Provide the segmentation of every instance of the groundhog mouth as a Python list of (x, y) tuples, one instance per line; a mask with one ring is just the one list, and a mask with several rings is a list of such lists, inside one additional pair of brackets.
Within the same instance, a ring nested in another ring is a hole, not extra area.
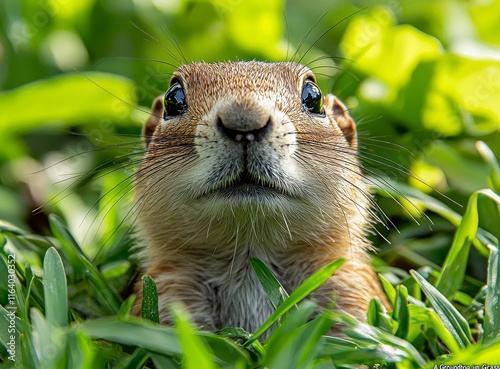
[(237, 178), (230, 183), (228, 187), (232, 187), (235, 188), (241, 186), (256, 186), (269, 187), (264, 183), (263, 183), (254, 177), (248, 170), (245, 170), (241, 172)]
[(225, 198), (231, 198), (235, 200), (268, 199), (271, 197), (282, 197), (295, 198), (296, 196), (286, 190), (284, 186), (274, 182), (257, 177), (246, 170), (244, 170), (237, 176), (228, 180), (219, 182), (208, 192), (203, 196), (216, 195)]

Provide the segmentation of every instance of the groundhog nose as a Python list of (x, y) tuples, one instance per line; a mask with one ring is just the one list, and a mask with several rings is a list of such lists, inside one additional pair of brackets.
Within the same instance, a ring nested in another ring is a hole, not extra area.
[(217, 116), (217, 124), (222, 133), (234, 141), (241, 142), (255, 141), (264, 138), (267, 134), (271, 125), (271, 115), (264, 107), (260, 107), (253, 104), (236, 103), (227, 105), (220, 109)]

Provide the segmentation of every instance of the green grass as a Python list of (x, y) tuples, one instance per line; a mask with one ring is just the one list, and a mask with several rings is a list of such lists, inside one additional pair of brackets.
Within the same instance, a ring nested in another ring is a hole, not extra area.
[[(121, 298), (118, 287), (130, 276), (130, 270), (123, 268), (114, 273), (102, 273), (105, 265), (118, 262), (116, 254), (125, 258), (129, 255), (117, 245), (110, 244), (116, 251), (100, 258), (99, 267), (86, 254), (72, 236), (62, 220), (54, 216), (50, 217), (52, 236), (44, 237), (32, 234), (7, 223), (1, 223), (0, 294), (4, 302), (8, 294), (7, 280), (9, 255), (15, 249), (17, 253), (15, 297), (16, 301), (16, 368), (90, 368), (194, 368), (350, 368), (362, 365), (380, 368), (433, 368), (439, 364), (454, 365), (500, 364), (500, 294), (498, 242), (493, 235), (478, 229), (479, 216), (499, 220), (500, 197), (494, 180), (499, 176), (497, 161), (489, 155), (492, 188), (473, 193), (458, 224), (444, 264), (438, 270), (427, 267), (411, 271), (409, 277), (401, 277), (394, 286), (383, 275), (393, 278), (397, 273), (382, 273), (381, 282), (394, 310), (388, 312), (377, 299), (372, 300), (367, 316), (368, 325), (353, 318), (330, 310), (317, 312), (317, 306), (306, 297), (329, 278), (341, 264), (339, 260), (319, 270), (288, 296), (284, 289), (261, 261), (252, 259), (253, 266), (276, 311), (256, 332), (246, 332), (236, 327), (213, 333), (201, 331), (193, 325), (188, 314), (180, 304), (171, 306), (175, 327), (165, 327), (158, 324), (158, 299), (155, 283), (150, 277), (144, 277), (143, 319), (129, 315), (135, 297)], [(487, 282), (472, 296), (462, 290), (467, 277), (466, 268), (472, 246), (488, 251)], [(3, 367), (13, 367), (14, 362), (8, 360), (9, 337), (6, 333), (9, 322), (7, 306), (3, 301), (0, 311), (0, 356), (4, 360)], [(43, 260), (41, 270), (35, 270), (21, 259), (23, 254)], [(332, 324), (343, 324), (344, 337), (338, 338), (326, 336)], [(258, 339), (273, 323), (278, 325), (262, 343)], [(407, 200), (419, 200), (407, 193)], [(483, 144), (483, 153), (490, 153)], [(117, 235), (114, 243), (122, 240)]]

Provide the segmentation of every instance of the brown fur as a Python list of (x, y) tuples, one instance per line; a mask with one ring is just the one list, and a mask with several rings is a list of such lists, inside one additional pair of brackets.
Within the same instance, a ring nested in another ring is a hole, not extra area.
[[(289, 293), (319, 268), (339, 258), (348, 260), (334, 276), (313, 295), (319, 305), (323, 308), (335, 303), (336, 308), (364, 320), (369, 301), (376, 296), (385, 301), (377, 278), (371, 269), (366, 251), (371, 248), (365, 235), (370, 211), (369, 195), (357, 161), (355, 124), (340, 101), (331, 94), (324, 98), (325, 116), (311, 114), (302, 106), (301, 93), (305, 78), (315, 79), (310, 69), (295, 63), (230, 62), (212, 64), (198, 63), (181, 66), (172, 77), (183, 84), (188, 108), (185, 114), (163, 121), (162, 96), (155, 101), (153, 112), (144, 129), (147, 153), (137, 173), (136, 188), (139, 227), (146, 246), (143, 253), (145, 270), (158, 284), (161, 322), (171, 324), (167, 305), (174, 301), (181, 301), (186, 305), (196, 324), (210, 330), (231, 326), (241, 326), (250, 331), (256, 330), (273, 311), (249, 264), (249, 257), (257, 257), (267, 264)], [(269, 121), (270, 132), (261, 140), (248, 143), (242, 150), (242, 144), (226, 137), (217, 126), (220, 119), (246, 132), (246, 120), (260, 128), (259, 120)], [(259, 184), (231, 192), (243, 171)], [(138, 283), (136, 291), (141, 297), (141, 287)]]

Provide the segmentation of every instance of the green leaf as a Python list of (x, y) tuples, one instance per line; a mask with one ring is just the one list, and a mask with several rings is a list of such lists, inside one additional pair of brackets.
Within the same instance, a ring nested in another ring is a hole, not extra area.
[(85, 369), (96, 368), (102, 366), (98, 364), (98, 360), (97, 349), (95, 343), (81, 331), (72, 330), (67, 333), (68, 355), (68, 363), (67, 367), (73, 369)]
[(487, 162), (491, 169), (491, 173), (489, 178), (489, 182), (490, 188), (496, 192), (496, 193), (500, 193), (500, 165), (492, 150), (482, 141), (478, 141), (476, 144), (476, 148), (485, 161)]
[[(232, 328), (234, 327), (228, 327), (220, 330), (216, 332), (219, 336), (223, 337), (227, 337), (232, 340), (239, 341), (245, 341), (249, 340), (253, 335), (242, 328), (238, 327)], [(256, 353), (254, 356), (258, 356), (262, 357), (265, 353), (265, 349), (262, 344), (258, 341), (254, 341), (249, 349), (250, 354)]]
[(135, 295), (131, 295), (123, 302), (117, 314), (116, 314), (118, 318), (126, 320), (130, 315), (132, 309), (136, 300), (136, 296)]
[(131, 354), (131, 355), (121, 360), (121, 362), (117, 365), (116, 369), (143, 369), (145, 364), (150, 357), (151, 353), (139, 347)]
[(89, 280), (95, 289), (99, 298), (99, 301), (110, 313), (117, 314), (120, 308), (120, 298), (110, 285), (83, 252), (79, 245), (63, 223), (61, 219), (53, 214), (48, 217), (53, 235), (59, 240), (63, 252), (70, 262), (70, 265), (79, 273), (88, 277)]
[(478, 344), (469, 347), (458, 352), (447, 358), (438, 360), (428, 364), (424, 369), (445, 368), (451, 368), (473, 364), (482, 369), (494, 369), (493, 365), (499, 366), (500, 362), (500, 357), (498, 353), (500, 352), (500, 341), (498, 340), (488, 345)]
[(276, 310), (289, 296), (285, 289), (263, 262), (255, 258), (251, 258), (250, 261), (253, 268), (264, 290), (268, 296), (272, 305)]
[[(500, 66), (499, 61), (488, 58), (471, 58), (453, 53), (445, 53), (433, 69), (433, 73), (428, 86), (427, 104), (422, 114), (422, 119), (426, 121), (426, 127), (446, 132), (448, 127), (454, 123), (463, 127), (471, 136), (483, 135), (497, 131), (500, 124), (500, 111), (497, 103), (500, 96), (500, 92), (497, 86), (497, 72)], [(456, 113), (452, 114), (454, 109)]]
[(451, 353), (457, 353), (462, 349), (455, 338), (455, 337), (448, 328), (448, 326), (434, 311), (427, 309), (427, 315), (430, 323), (433, 329), (437, 335), (447, 347)]
[(130, 318), (130, 321), (122, 321), (115, 318), (104, 318), (93, 320), (87, 320), (79, 324), (76, 328), (82, 330), (89, 336), (95, 339), (100, 339), (132, 346), (141, 347), (148, 350), (162, 354), (172, 354), (181, 355), (182, 351), (178, 339), (176, 331), (172, 328), (162, 327), (147, 321)]
[(154, 364), (155, 368), (156, 369), (181, 369), (181, 365), (179, 364), (173, 359), (169, 357), (157, 354), (156, 354), (151, 353), (150, 357)]
[(465, 213), (456, 232), (452, 245), (449, 251), (436, 284), (437, 289), (447, 297), (451, 298), (456, 291), (462, 286), (470, 250), (470, 246), (472, 241), (475, 237), (478, 227), (478, 206), (477, 202), (479, 196), (486, 196), (496, 202), (500, 205), (500, 197), (490, 190), (475, 191), (470, 197)]
[(428, 313), (430, 309), (424, 306), (414, 305), (416, 304), (410, 304), (408, 307), (410, 317), (409, 330), (406, 340), (413, 343), (422, 332), (427, 330), (430, 324), (429, 320)]
[(55, 249), (56, 248), (50, 248), (45, 255), (43, 266), (44, 276), (43, 280), (45, 303), (45, 314), (48, 322), (56, 326), (66, 326), (68, 323), (68, 297), (66, 280), (66, 276), (61, 258)]
[(388, 280), (382, 275), (380, 274), (378, 275), (382, 285), (382, 287), (391, 305), (394, 305), (396, 300), (396, 290), (389, 280)]
[(353, 351), (357, 350), (361, 347), (354, 342), (344, 338), (325, 336), (324, 339), (324, 346), (322, 350), (322, 355), (336, 356), (340, 353), (348, 351)]
[(148, 319), (154, 322), (159, 323), (160, 321), (159, 317), (158, 298), (158, 293), (156, 284), (150, 276), (145, 275), (142, 277), (143, 283), (142, 313), (143, 318)]
[(367, 323), (375, 327), (377, 327), (391, 333), (393, 332), (393, 326), (394, 324), (392, 319), (387, 313), (384, 307), (378, 298), (374, 298), (370, 301), (369, 308), (367, 314)]
[[(415, 207), (419, 209), (429, 209), (442, 217), (458, 228), (461, 222), (462, 218), (459, 214), (443, 203), (434, 197), (430, 196), (415, 188), (392, 180), (385, 176), (382, 180), (378, 180), (373, 179), (377, 185), (373, 189), (383, 196), (393, 197), (404, 203), (410, 203), (412, 208), (407, 211), (412, 211)], [(483, 230), (478, 229), (475, 239), (473, 241), (475, 247), (481, 254), (486, 256), (489, 255), (489, 251), (486, 246), (489, 242), (489, 237)]]
[(73, 258), (71, 260), (74, 265), (79, 265), (77, 257), (85, 258), (85, 255), (82, 250), (80, 246), (69, 231), (63, 222), (59, 217), (54, 214), (49, 214), (49, 220), (52, 233), (61, 243), (61, 245), (67, 253), (68, 256)]
[[(347, 340), (331, 337), (324, 337), (324, 347), (321, 352), (321, 356), (331, 356), (337, 367), (350, 366), (357, 367), (361, 362), (364, 365), (373, 365), (383, 367), (381, 364), (388, 363), (400, 363), (408, 360), (410, 355), (403, 349), (397, 348), (395, 345), (383, 344), (379, 342), (375, 344), (369, 344), (363, 347), (361, 342), (359, 345)], [(410, 368), (416, 366), (404, 366), (404, 368)], [(331, 368), (332, 366), (327, 367)]]
[[(15, 352), (15, 363), (17, 368), (34, 368), (36, 359), (33, 354), (32, 336), (31, 335), (32, 328), (29, 324), (28, 320), (22, 320), (17, 314), (15, 318), (15, 332), (10, 331), (12, 330), (11, 320), (13, 317), (11, 309), (7, 310), (2, 306), (0, 304), (0, 340), (1, 348), (5, 350), (5, 357), (9, 357)], [(11, 338), (12, 334), (14, 336), (15, 348), (14, 352), (6, 350), (12, 350), (12, 342)], [(6, 360), (3, 364), (7, 367), (10, 360)], [(24, 339), (20, 339), (22, 335)]]
[(320, 316), (309, 323), (305, 324), (318, 307), (312, 301), (305, 301), (298, 309), (290, 313), (282, 322), (281, 326), (276, 329), (271, 335), (267, 341), (266, 353), (263, 361), (265, 366), (270, 369), (307, 368), (316, 353), (322, 347), (318, 343), (322, 335), (326, 333), (330, 328), (332, 324), (332, 320), (330, 316), (324, 312)]
[[(140, 347), (152, 352), (164, 355), (173, 355), (180, 356), (184, 353), (180, 343), (177, 331), (173, 328), (161, 326), (146, 320), (141, 320), (131, 317), (127, 321), (119, 320), (115, 318), (105, 318), (93, 320), (87, 320), (79, 324), (76, 328), (82, 330), (95, 339), (101, 339), (126, 345)], [(247, 361), (249, 357), (248, 353), (238, 345), (227, 339), (219, 337), (214, 334), (205, 332), (197, 332), (208, 345), (215, 356), (222, 362), (233, 363), (241, 361)]]
[(65, 355), (67, 343), (67, 338), (65, 332), (47, 319), (45, 319), (38, 309), (31, 309), (31, 319), (33, 326), (33, 332), (31, 336), (32, 337), (34, 351), (29, 354), (35, 356), (35, 360), (39, 362), (39, 368), (66, 369), (65, 360)]
[(109, 281), (115, 279), (124, 275), (130, 268), (130, 261), (126, 260), (121, 260), (117, 261), (108, 263), (101, 268), (101, 273), (104, 278)]
[[(379, 362), (382, 360), (388, 363), (392, 363), (408, 361), (412, 364), (408, 368), (421, 368), (425, 363), (425, 361), (418, 351), (408, 342), (400, 338), (379, 329), (360, 322), (346, 314), (332, 312), (334, 320), (346, 326), (343, 333), (354, 342), (362, 348), (353, 352), (346, 350), (344, 354), (336, 354), (334, 360), (349, 360), (349, 364), (360, 363), (360, 360), (367, 360), (362, 364)], [(355, 362), (356, 353), (360, 353), (360, 357)]]
[[(263, 55), (265, 59), (269, 58), (277, 60), (284, 58), (283, 52), (278, 46), (282, 38), (282, 15), (284, 11), (284, 3), (278, 0), (270, 0), (265, 3), (258, 1), (245, 1), (230, 3), (223, 1), (218, 1), (212, 2), (218, 6), (225, 19), (226, 31), (230, 33), (229, 37), (232, 43), (236, 43), (243, 46), (247, 51), (251, 51), (255, 55)], [(256, 19), (265, 20), (267, 26), (253, 28), (252, 24)], [(211, 38), (205, 39), (205, 42), (213, 42), (213, 35)], [(265, 44), (259, 41), (259, 40), (266, 40)], [(251, 33), (246, 31), (250, 29), (254, 30)], [(247, 16), (252, 13), (252, 17)], [(203, 35), (199, 36), (203, 39)]]
[(290, 294), (290, 297), (279, 306), (254, 334), (251, 339), (244, 344), (244, 347), (248, 347), (252, 342), (256, 340), (276, 322), (279, 318), (293, 307), (300, 301), (309, 295), (313, 291), (319, 287), (331, 277), (340, 266), (344, 263), (344, 259), (339, 259), (321, 268), (304, 281), (299, 287)]
[[(0, 304), (0, 344), (7, 350), (11, 350), (12, 343), (11, 336), (14, 336), (14, 347), (15, 345), (16, 337), (19, 333), (19, 328), (16, 321), (17, 316), (13, 321), (12, 318), (14, 317), (12, 309), (7, 310), (2, 306)], [(14, 323), (14, 326), (11, 324)], [(14, 331), (11, 330), (14, 329)]]
[[(389, 9), (381, 7), (374, 7), (364, 14), (358, 16), (349, 23), (340, 45), (342, 51), (347, 58), (357, 62), (353, 64), (354, 68), (393, 87), (391, 99), (395, 99), (397, 88), (405, 85), (411, 76), (414, 69), (419, 62), (435, 58), (442, 54), (442, 47), (436, 39), (409, 25), (394, 26), (395, 20)], [(365, 31), (370, 28), (370, 32)], [(400, 46), (395, 48), (395, 44)]]
[[(5, 257), (0, 256), (0, 290), (5, 293), (5, 295), (8, 295), (8, 292), (6, 293), (3, 291), (8, 291), (9, 277), (9, 275), (13, 270), (15, 273), (15, 269), (11, 269), (9, 272), (9, 268), (8, 263), (15, 266), (15, 256), (14, 257), (14, 258), (6, 256), (10, 259), (7, 261), (3, 258)], [(13, 266), (10, 267), (13, 268)]]
[(22, 235), (26, 234), (26, 231), (4, 220), (0, 220), (0, 232), (3, 233), (9, 233), (17, 235)]
[[(237, 364), (241, 362), (248, 362), (250, 358), (250, 353), (239, 345), (235, 343), (231, 340), (221, 337), (212, 333), (200, 331), (198, 334), (207, 343), (218, 362), (225, 363), (232, 365)], [(252, 346), (255, 350), (263, 348), (260, 344), (258, 345), (254, 345)]]
[(470, 345), (471, 341), (471, 334), (469, 326), (465, 319), (451, 303), (448, 299), (444, 296), (433, 286), (422, 277), (418, 272), (410, 271), (410, 273), (423, 290), (436, 312), (448, 330), (453, 336), (459, 346), (463, 348)]
[(484, 306), (484, 339), (489, 340), (500, 336), (500, 253), (498, 248), (491, 246), (490, 249), (490, 256), (488, 262), (487, 282), (486, 289), (486, 296)]
[(171, 307), (172, 314), (176, 328), (177, 328), (180, 344), (184, 353), (182, 360), (183, 367), (187, 369), (196, 369), (200, 368), (213, 369), (217, 368), (217, 367), (212, 359), (212, 355), (208, 348), (202, 340), (196, 333), (193, 328), (185, 309), (178, 305), (173, 304)]
[[(349, 351), (338, 354), (332, 357), (338, 368), (339, 367), (356, 367), (361, 363), (364, 365), (368, 365), (376, 367), (382, 363), (386, 364), (401, 363), (408, 359), (405, 351), (391, 345), (379, 344), (381, 345), (360, 348), (354, 351)], [(410, 366), (410, 368), (417, 368), (414, 366)], [(406, 368), (407, 366), (402, 366)]]
[(396, 289), (396, 301), (394, 305), (394, 309), (392, 315), (394, 320), (398, 322), (398, 326), (395, 335), (403, 339), (406, 339), (409, 332), (409, 328), (410, 318), (408, 307), (408, 292), (405, 286), (399, 284)]
[(92, 72), (94, 73), (82, 73), (68, 74), (37, 81), (12, 90), (0, 93), (0, 109), (3, 113), (0, 117), (0, 132), (4, 132), (14, 129), (18, 132), (28, 130), (46, 122), (61, 121), (70, 125), (98, 120), (109, 119), (116, 122), (129, 122), (136, 102), (134, 95), (134, 84), (128, 79), (117, 75)]
[(251, 335), (251, 334), (242, 328), (240, 327), (228, 327), (215, 332), (219, 335), (223, 337), (227, 337), (233, 339), (242, 339), (246, 340), (250, 339)]

